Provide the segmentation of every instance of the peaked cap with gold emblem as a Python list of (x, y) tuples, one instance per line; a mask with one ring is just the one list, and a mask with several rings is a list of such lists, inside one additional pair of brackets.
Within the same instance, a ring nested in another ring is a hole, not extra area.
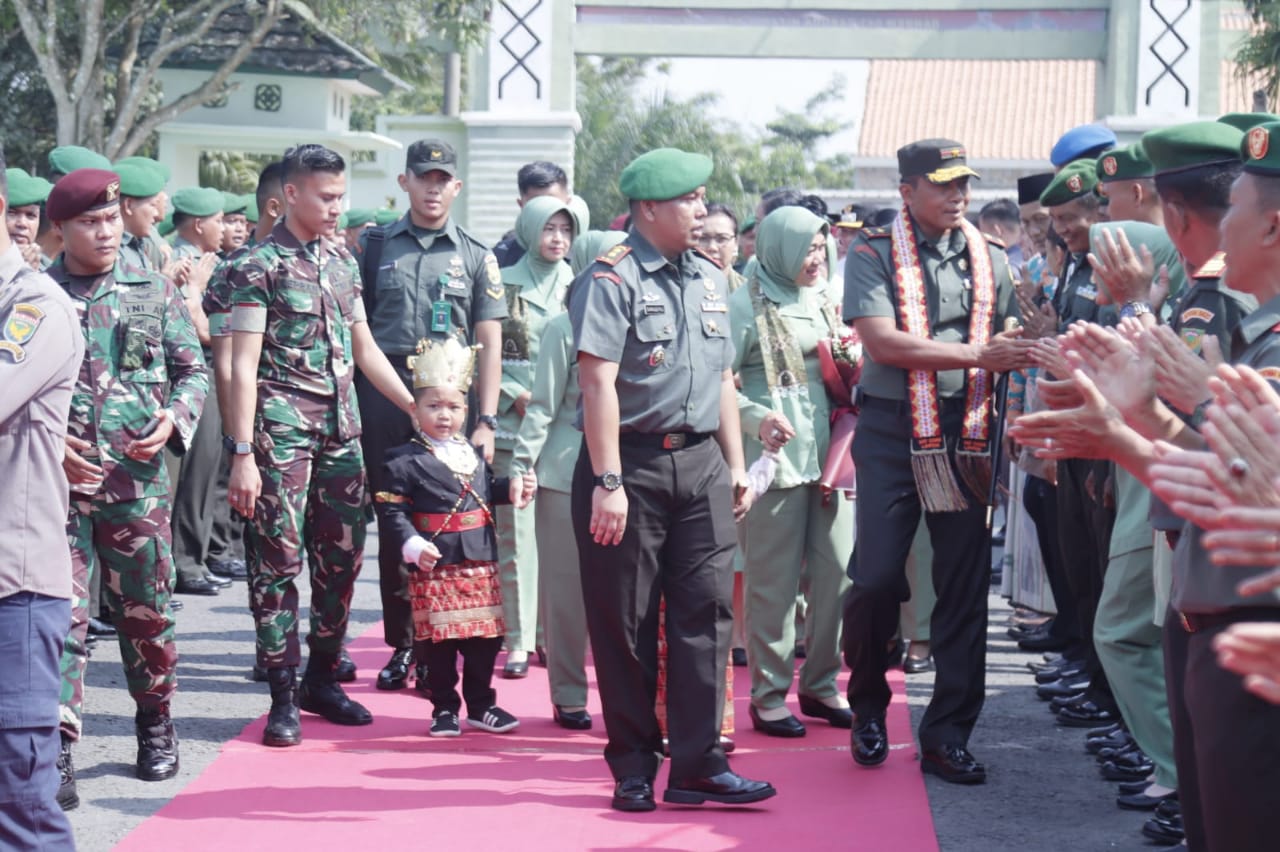
[(432, 171), (441, 171), (453, 177), (457, 176), (457, 156), (453, 147), (444, 141), (437, 139), (433, 140), (419, 140), (409, 146), (406, 156), (406, 169), (417, 175), (422, 175)]
[(419, 341), (416, 354), (407, 357), (407, 363), (413, 374), (413, 385), (415, 390), (447, 386), (452, 386), (464, 394), (469, 390), (474, 372), (479, 344), (470, 346), (460, 343), (455, 337), (448, 337), (443, 340), (424, 339)]
[(981, 177), (978, 173), (967, 165), (966, 150), (962, 144), (952, 139), (924, 139), (905, 145), (897, 151), (900, 179), (905, 180), (917, 177), (924, 177), (932, 183), (942, 185), (962, 177)]
[(120, 178), (115, 172), (99, 169), (77, 169), (60, 178), (51, 190), (46, 203), (46, 213), (51, 221), (66, 221), (87, 212), (103, 208), (119, 202), (120, 192)]

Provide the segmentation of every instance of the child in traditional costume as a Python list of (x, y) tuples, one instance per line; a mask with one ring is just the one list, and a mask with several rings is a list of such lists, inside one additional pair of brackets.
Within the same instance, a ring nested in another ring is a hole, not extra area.
[[(376, 493), (376, 503), (407, 564), (416, 640), (424, 643), (428, 685), (434, 709), (430, 736), (447, 737), (461, 734), (459, 714), (465, 698), (469, 726), (496, 733), (508, 733), (520, 724), (514, 716), (497, 706), (491, 676), (505, 633), (493, 516), (494, 504), (527, 505), (537, 487), (532, 472), (511, 480), (495, 478), (480, 452), (460, 435), (466, 420), (466, 397), (475, 365), (475, 350), (449, 337), (444, 342), (423, 340), (411, 361), (419, 433), (408, 443), (390, 451), (385, 459), (386, 490)], [(462, 699), (458, 694), (457, 656), (462, 655)]]

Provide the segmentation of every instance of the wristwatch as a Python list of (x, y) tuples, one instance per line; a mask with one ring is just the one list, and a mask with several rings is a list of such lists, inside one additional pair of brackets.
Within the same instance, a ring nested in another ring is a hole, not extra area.
[(492, 414), (482, 414), (477, 417), (477, 423), (485, 425), (496, 432), (498, 427), (498, 418)]
[(593, 485), (604, 488), (607, 491), (612, 492), (618, 490), (623, 485), (621, 474), (616, 472), (606, 470), (603, 474), (593, 477)]
[(236, 455), (248, 455), (252, 454), (253, 450), (252, 444), (248, 442), (239, 442), (229, 435), (223, 435), (223, 445), (225, 450)]
[(1138, 318), (1152, 313), (1152, 307), (1148, 302), (1140, 301), (1131, 301), (1125, 303), (1121, 308), (1119, 313), (1121, 318)]

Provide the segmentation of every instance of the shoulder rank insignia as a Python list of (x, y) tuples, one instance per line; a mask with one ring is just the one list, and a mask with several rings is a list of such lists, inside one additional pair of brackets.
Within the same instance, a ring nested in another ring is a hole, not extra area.
[(593, 279), (604, 279), (610, 281), (616, 285), (622, 285), (622, 278), (617, 273), (607, 270), (601, 270), (593, 273)]
[(999, 248), (1003, 250), (1007, 250), (1007, 246), (1004, 241), (994, 236), (984, 233), (983, 237), (988, 244)]
[(710, 262), (718, 269), (724, 270), (722, 264), (717, 260), (708, 254), (699, 247), (695, 247), (693, 250), (696, 255)]
[(410, 499), (406, 496), (386, 491), (380, 491), (375, 493), (375, 502), (382, 503), (387, 503), (406, 504), (410, 503)]
[(34, 304), (26, 303), (15, 303), (3, 321), (0, 343), (0, 350), (8, 354), (14, 363), (22, 363), (26, 357), (24, 346), (34, 335), (45, 316), (44, 312)]
[(1201, 308), (1190, 308), (1182, 312), (1180, 316), (1180, 321), (1185, 323), (1191, 320), (1198, 320), (1206, 323), (1211, 322), (1215, 315), (1214, 312)]
[(1226, 258), (1225, 253), (1219, 252), (1197, 270), (1191, 277), (1198, 279), (1220, 278), (1226, 270)]
[(596, 261), (612, 266), (616, 265), (619, 261), (632, 251), (632, 247), (622, 244), (618, 244), (611, 248), (606, 252), (596, 258)]
[(886, 238), (891, 237), (891, 232), (888, 227), (880, 226), (875, 227), (864, 228), (860, 231), (861, 235), (868, 239), (881, 238)]

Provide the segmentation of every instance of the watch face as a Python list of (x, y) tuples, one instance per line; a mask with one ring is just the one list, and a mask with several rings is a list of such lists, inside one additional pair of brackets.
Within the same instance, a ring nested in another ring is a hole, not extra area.
[(621, 487), (622, 483), (620, 475), (614, 472), (608, 471), (600, 476), (600, 485), (608, 491), (614, 491)]

